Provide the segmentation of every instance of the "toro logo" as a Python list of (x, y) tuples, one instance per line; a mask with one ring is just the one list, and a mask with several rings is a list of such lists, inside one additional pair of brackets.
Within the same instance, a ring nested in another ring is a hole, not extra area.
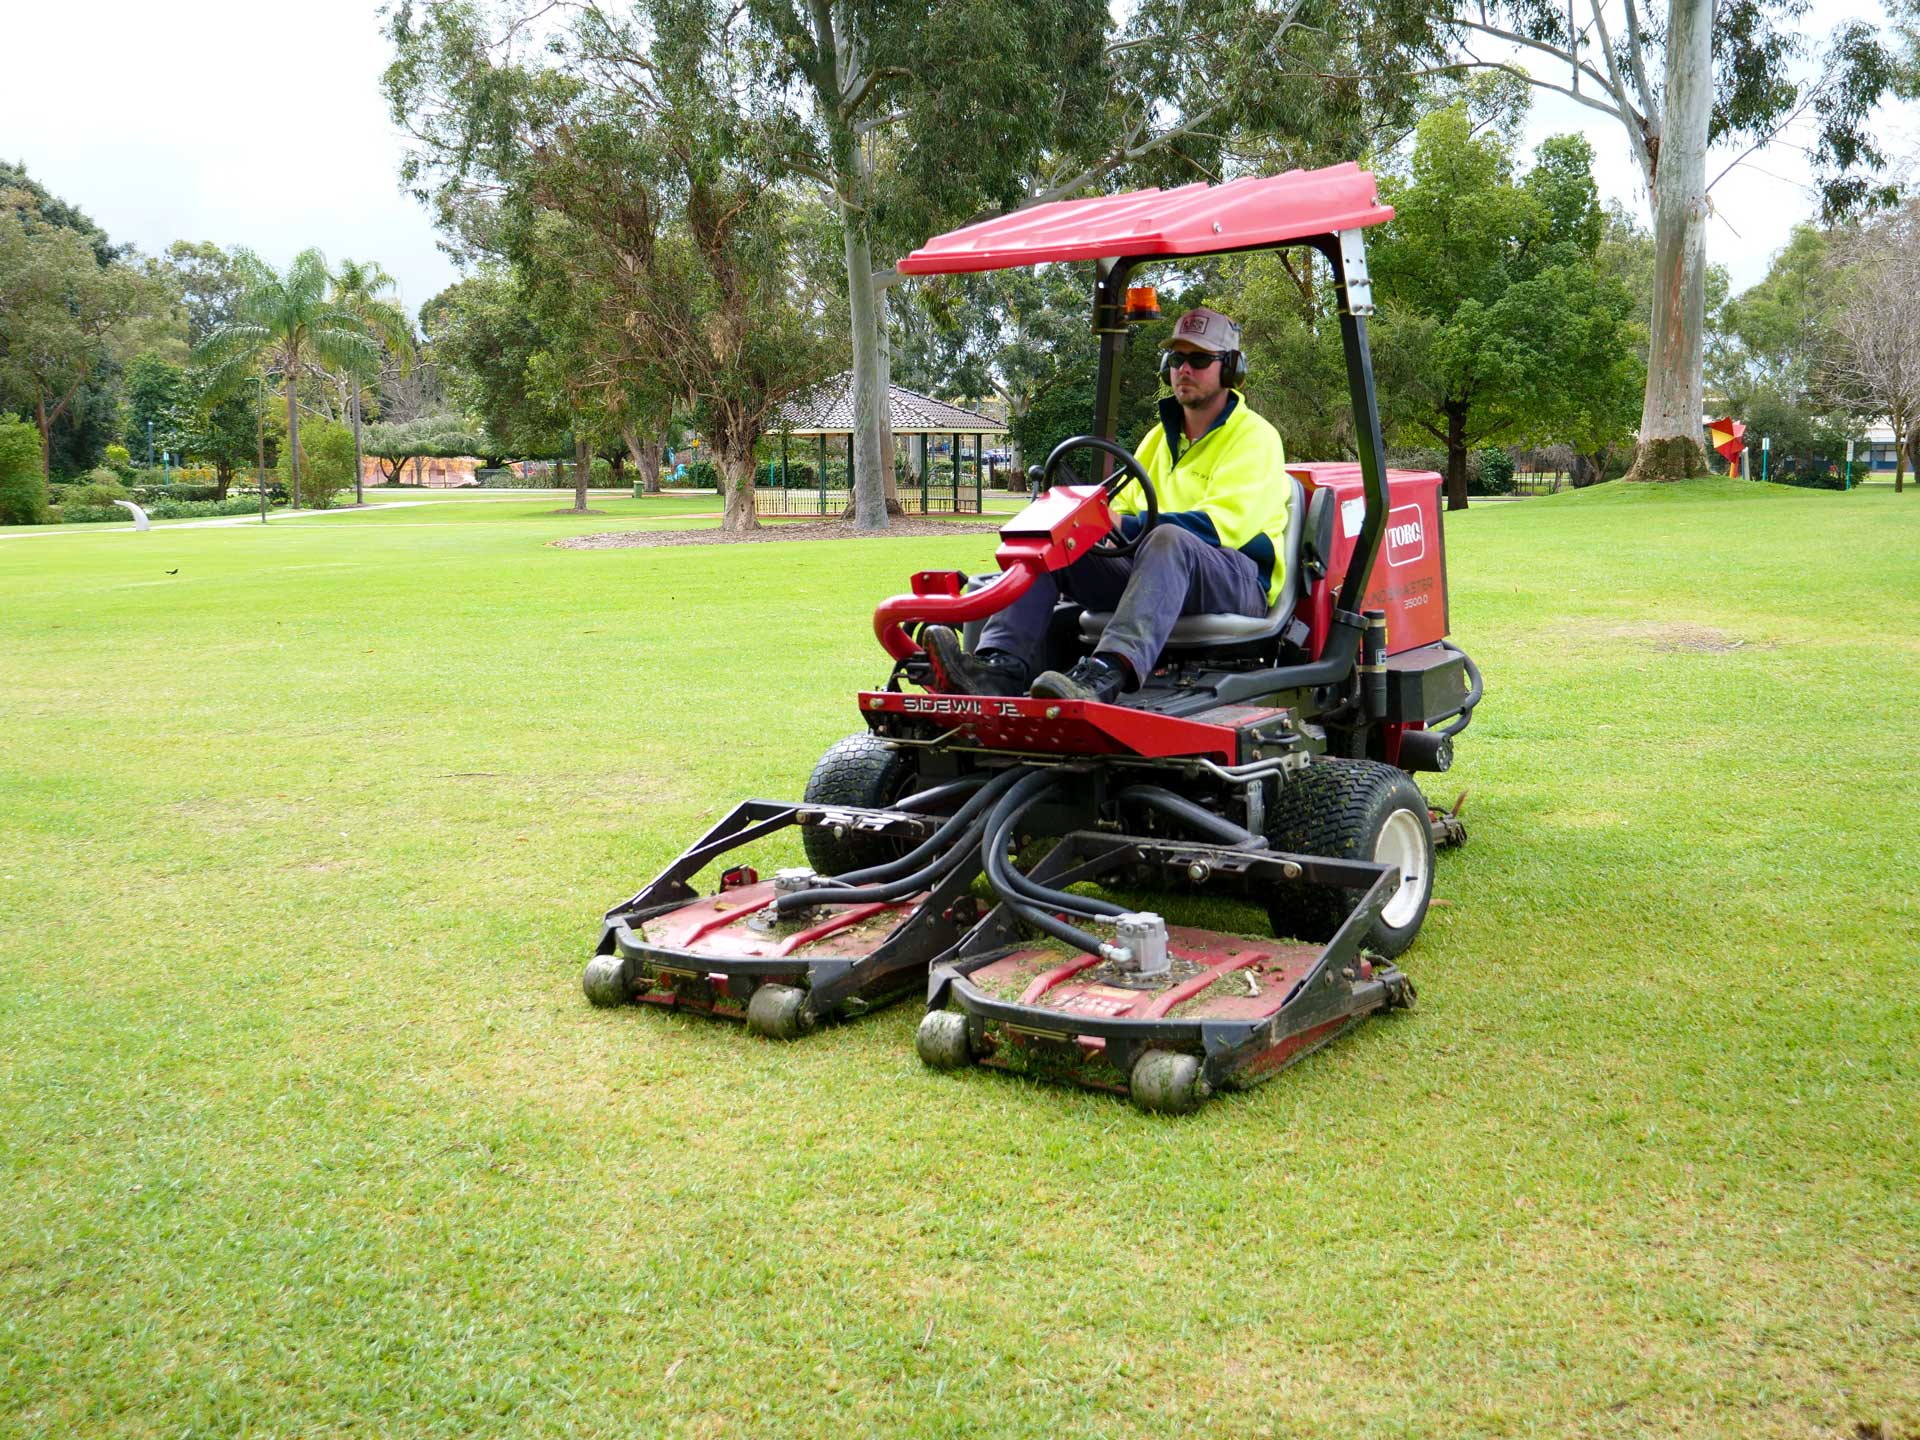
[(1398, 567), (1420, 560), (1425, 554), (1424, 518), (1418, 504), (1397, 507), (1389, 511), (1386, 537), (1387, 559), (1390, 566)]

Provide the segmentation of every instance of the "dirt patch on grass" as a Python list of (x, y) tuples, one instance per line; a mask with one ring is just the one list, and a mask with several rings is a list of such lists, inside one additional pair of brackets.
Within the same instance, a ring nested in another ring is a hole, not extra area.
[(867, 538), (917, 538), (998, 531), (1000, 525), (994, 521), (969, 522), (893, 517), (886, 532), (859, 531), (851, 521), (831, 520), (783, 521), (740, 534), (716, 529), (613, 532), (569, 537), (552, 543), (556, 548), (595, 549), (693, 545), (716, 545), (759, 542)]
[(601, 516), (611, 513), (590, 508), (584, 510), (567, 507), (561, 507), (549, 513), (556, 515), (574, 515)]
[(1616, 627), (1609, 632), (1612, 636), (1639, 641), (1658, 651), (1666, 653), (1686, 652), (1695, 653), (1724, 654), (1747, 648), (1772, 649), (1772, 642), (1751, 642), (1746, 639), (1715, 628), (1681, 623)]

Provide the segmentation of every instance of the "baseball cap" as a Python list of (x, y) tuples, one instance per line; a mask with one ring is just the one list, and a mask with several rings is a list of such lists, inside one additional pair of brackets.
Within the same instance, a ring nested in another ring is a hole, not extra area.
[(1168, 344), (1185, 341), (1198, 349), (1214, 353), (1224, 353), (1241, 349), (1241, 329), (1233, 320), (1210, 308), (1201, 307), (1186, 311), (1176, 321)]

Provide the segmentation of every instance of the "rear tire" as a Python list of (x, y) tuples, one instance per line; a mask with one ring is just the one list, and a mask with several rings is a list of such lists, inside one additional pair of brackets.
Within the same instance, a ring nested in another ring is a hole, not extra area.
[[(914, 758), (909, 751), (891, 746), (867, 732), (858, 732), (834, 744), (815, 766), (804, 793), (805, 803), (885, 809), (903, 796), (917, 773)], [(829, 826), (804, 826), (803, 845), (808, 861), (817, 874), (830, 876), (881, 864), (905, 854), (912, 847), (901, 840), (864, 835), (835, 836)]]
[[(1399, 866), (1403, 887), (1387, 903), (1361, 940), (1363, 947), (1388, 959), (1403, 953), (1416, 938), (1432, 897), (1434, 858), (1426, 799), (1409, 775), (1393, 766), (1365, 760), (1318, 760), (1288, 779), (1269, 821), (1268, 838), (1276, 849), (1338, 859), (1377, 860)], [(1268, 907), (1274, 934), (1320, 943), (1331, 939), (1362, 893), (1298, 882), (1280, 886)]]

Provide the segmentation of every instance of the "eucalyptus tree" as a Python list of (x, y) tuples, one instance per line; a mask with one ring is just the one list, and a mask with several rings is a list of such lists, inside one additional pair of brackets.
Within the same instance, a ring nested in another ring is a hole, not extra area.
[[(1141, 0), (1118, 13), (1102, 0), (739, 0), (629, 0), (622, 8), (589, 3), (565, 15), (535, 0), (488, 12), (468, 0), (398, 0), (388, 24), (395, 55), (384, 82), (394, 113), (416, 142), (402, 174), (469, 251), (497, 248), (497, 203), (510, 187), (508, 153), (526, 143), (525, 119), (568, 85), (597, 96), (601, 110), (665, 120), (690, 103), (689, 84), (712, 81), (701, 103), (751, 117), (760, 162), (774, 179), (810, 184), (835, 210), (855, 383), (857, 525), (884, 529), (888, 477), (886, 296), (905, 248), (939, 230), (1037, 203), (1096, 192), (1116, 184), (1182, 183), (1225, 175), (1239, 139), (1288, 135), (1291, 159), (1352, 158), (1373, 116), (1410, 92), (1396, 61), (1425, 41), (1432, 19), (1416, 0), (1365, 8), (1330, 0)], [(1363, 85), (1348, 76), (1363, 56), (1388, 78)]]
[(1605, 222), (1591, 175), (1592, 150), (1580, 136), (1551, 137), (1540, 146), (1531, 172), (1516, 179), (1510, 147), (1496, 131), (1475, 135), (1464, 106), (1454, 105), (1423, 118), (1407, 171), (1388, 175), (1383, 196), (1397, 213), (1369, 255), (1382, 313), (1376, 336), (1383, 405), (1390, 428), (1409, 441), (1430, 438), (1446, 450), (1448, 508), (1467, 507), (1467, 455), (1485, 443), (1568, 440), (1589, 451), (1631, 430), (1630, 400), (1642, 381), (1628, 310), (1629, 292), (1594, 264)]
[[(401, 305), (388, 292), (395, 290), (397, 281), (376, 262), (362, 262), (345, 259), (332, 277), (332, 297), (335, 304), (358, 320), (365, 332), (378, 342), (383, 356), (393, 356), (403, 371), (410, 366), (414, 352), (413, 327)], [(362, 388), (362, 367), (350, 370), (351, 394), (347, 401), (354, 435), (356, 504), (363, 503)]]
[(264, 370), (281, 374), (285, 387), (292, 504), (299, 505), (300, 448), (297, 391), (301, 376), (327, 367), (352, 370), (377, 362), (380, 347), (363, 320), (329, 294), (331, 281), (324, 255), (316, 247), (300, 252), (282, 275), (251, 251), (235, 249), (234, 261), (242, 277), (242, 287), (234, 302), (232, 318), (209, 335), (196, 354), (196, 360), (210, 369), (213, 390), (225, 393)]
[(804, 203), (763, 159), (766, 133), (750, 114), (705, 102), (726, 80), (684, 74), (672, 117), (649, 124), (639, 115), (599, 112), (591, 102), (545, 129), (506, 209), (506, 233), (534, 304), (563, 342), (554, 351), (567, 362), (556, 379), (576, 417), (576, 444), (618, 428), (625, 417), (671, 398), (686, 407), (711, 449), (725, 495), (724, 529), (755, 527), (754, 449), (782, 402), (836, 368), (842, 356), (834, 313), (795, 286), (796, 233), (805, 225)]
[[(1828, 216), (1891, 200), (1886, 161), (1872, 117), (1883, 96), (1914, 91), (1920, 48), (1911, 35), (1914, 0), (1886, 0), (1910, 28), (1888, 36), (1862, 18), (1843, 19), (1816, 46), (1798, 28), (1809, 10), (1805, 0), (1633, 0), (1464, 0), (1439, 11), (1435, 39), (1441, 67), (1501, 70), (1615, 119), (1647, 185), (1654, 219), (1654, 295), (1649, 317), (1650, 353), (1633, 478), (1675, 478), (1704, 471), (1700, 430), (1707, 275), (1706, 224), (1712, 185), (1754, 152), (1801, 136)], [(1735, 153), (1713, 181), (1707, 175), (1709, 151), (1716, 146)], [(1811, 66), (1811, 80), (1796, 79), (1796, 68)]]
[[(1292, 163), (1354, 158), (1373, 122), (1412, 93), (1397, 64), (1426, 35), (1426, 12), (1412, 2), (1357, 7), (1332, 0), (1144, 0), (1122, 8), (1093, 0), (984, 0), (960, 7), (927, 0), (741, 0), (750, 21), (773, 38), (779, 78), (800, 93), (803, 140), (788, 164), (823, 186), (841, 215), (854, 368), (858, 524), (867, 529), (885, 526), (883, 495), (871, 478), (888, 473), (886, 297), (903, 250), (937, 230), (1115, 186), (1186, 183), (1225, 176), (1240, 149), (1284, 135)], [(1371, 91), (1324, 77), (1364, 55), (1379, 62)]]
[(100, 259), (100, 237), (75, 227), (45, 220), (31, 192), (0, 189), (0, 401), (30, 413), (40, 434), (43, 477), (51, 474), (54, 426), (64, 418), (77, 418), (89, 393), (98, 394), (100, 377), (121, 332), (162, 304), (160, 287), (117, 258)]
[(1878, 217), (1836, 242), (1835, 270), (1839, 298), (1833, 312), (1827, 367), (1830, 377), (1864, 414), (1885, 416), (1892, 424), (1895, 443), (1895, 491), (1903, 491), (1908, 460), (1920, 465), (1920, 460), (1920, 355), (1920, 197), (1897, 210)]

